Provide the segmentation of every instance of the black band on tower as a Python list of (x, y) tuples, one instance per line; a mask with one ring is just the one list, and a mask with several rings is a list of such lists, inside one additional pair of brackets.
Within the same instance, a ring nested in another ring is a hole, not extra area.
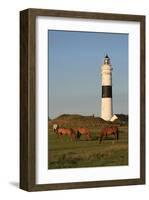
[(102, 98), (112, 98), (112, 86), (102, 86)]

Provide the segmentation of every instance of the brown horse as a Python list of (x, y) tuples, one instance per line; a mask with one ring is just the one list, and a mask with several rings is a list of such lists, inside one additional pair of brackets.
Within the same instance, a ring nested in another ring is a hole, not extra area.
[(74, 130), (71, 128), (59, 128), (59, 126), (58, 125), (56, 129), (55, 130), (55, 131), (58, 135), (59, 136), (67, 136), (71, 138), (71, 140), (76, 140), (76, 136)]
[(106, 137), (110, 135), (114, 135), (118, 141), (119, 137), (119, 132), (118, 127), (114, 126), (110, 127), (103, 128), (100, 132), (100, 137), (99, 135), (100, 143), (101, 143), (104, 137)]
[(88, 141), (89, 140), (91, 139), (91, 135), (89, 129), (85, 128), (81, 127), (83, 128), (79, 128), (75, 129), (76, 133), (77, 139), (80, 139), (81, 135), (84, 135)]

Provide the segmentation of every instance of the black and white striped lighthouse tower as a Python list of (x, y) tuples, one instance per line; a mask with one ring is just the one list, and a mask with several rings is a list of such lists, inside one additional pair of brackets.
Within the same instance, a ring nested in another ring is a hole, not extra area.
[(113, 113), (112, 96), (112, 67), (109, 56), (106, 53), (106, 56), (104, 58), (104, 63), (101, 67), (101, 71), (102, 87), (102, 92), (101, 109), (101, 118), (107, 121), (110, 121), (111, 117), (112, 119)]

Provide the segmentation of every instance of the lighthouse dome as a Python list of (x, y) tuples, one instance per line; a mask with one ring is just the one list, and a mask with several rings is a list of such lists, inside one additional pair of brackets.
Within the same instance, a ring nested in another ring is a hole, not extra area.
[(109, 58), (108, 54), (106, 54), (105, 58)]
[(110, 66), (110, 59), (107, 53), (106, 56), (104, 58), (104, 64), (109, 64)]

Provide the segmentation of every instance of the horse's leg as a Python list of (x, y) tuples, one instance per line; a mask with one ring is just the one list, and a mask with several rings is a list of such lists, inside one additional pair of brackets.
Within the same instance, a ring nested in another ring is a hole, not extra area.
[(58, 132), (59, 137), (62, 142), (62, 137), (64, 136), (63, 132)]
[(87, 139), (90, 140), (90, 135), (87, 135)]
[(75, 134), (74, 136), (73, 134), (72, 137), (73, 141), (77, 141), (76, 138)]
[(60, 133), (58, 133), (58, 137), (59, 135), (60, 140), (62, 140), (62, 134)]
[(75, 141), (77, 141), (77, 139), (76, 132), (73, 132), (73, 136)]
[(116, 140), (116, 133), (114, 132), (112, 132), (112, 134)]
[(101, 143), (103, 138), (103, 134), (101, 134), (99, 140), (100, 145)]
[(89, 139), (89, 135), (87, 134), (85, 134), (85, 137), (88, 141)]
[(89, 140), (91, 140), (91, 134), (89, 132), (88, 135)]
[(67, 135), (70, 140), (71, 141), (72, 141), (72, 137), (71, 134), (67, 134)]
[(79, 140), (79, 132), (77, 130), (76, 133), (77, 140)]
[(115, 140), (118, 140), (119, 138), (119, 133), (120, 132), (116, 131), (113, 133), (115, 137)]
[(57, 133), (56, 132), (56, 137), (59, 138), (59, 134)]
[(77, 141), (76, 140), (75, 134), (70, 134), (71, 140), (71, 141), (75, 141), (73, 140)]
[(72, 137), (72, 133), (69, 132), (65, 134), (70, 138), (71, 142), (73, 139)]
[(113, 134), (115, 138), (116, 141), (117, 139), (117, 132), (114, 132)]
[(57, 129), (55, 132), (55, 134), (57, 135), (57, 139), (59, 137), (59, 133)]
[(77, 138), (75, 132), (73, 135), (73, 140), (77, 141)]
[(117, 141), (119, 138), (119, 130), (115, 131), (117, 132)]
[(73, 136), (70, 132), (69, 136), (71, 139), (72, 142), (73, 140)]
[(77, 140), (80, 140), (81, 134), (78, 130), (77, 133)]

